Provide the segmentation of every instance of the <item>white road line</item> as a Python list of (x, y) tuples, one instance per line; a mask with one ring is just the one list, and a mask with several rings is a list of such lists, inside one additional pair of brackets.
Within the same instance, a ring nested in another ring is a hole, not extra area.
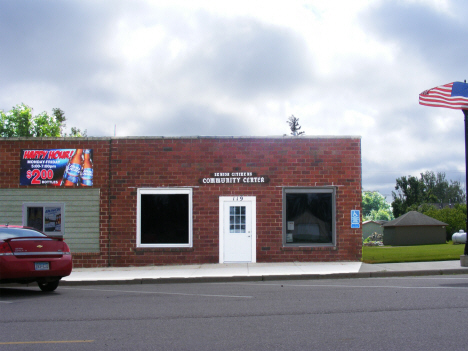
[(450, 287), (444, 286), (422, 287), (413, 287), (409, 286), (389, 285), (388, 286), (382, 285), (366, 285), (360, 286), (356, 285), (320, 284), (299, 284), (277, 283), (264, 283), (260, 284), (248, 283), (230, 283), (233, 284), (237, 284), (253, 286), (270, 286), (293, 287), (305, 287), (309, 288), (318, 287), (324, 287), (328, 288), (332, 287), (341, 288), (382, 288), (405, 289), (455, 289), (468, 290), (468, 286), (464, 287)]
[(434, 287), (421, 287), (399, 286), (395, 285), (381, 286), (377, 285), (373, 286), (366, 286), (344, 285), (327, 285), (323, 284), (325, 285), (289, 285), (287, 286), (302, 287), (300, 286), (307, 287), (325, 287), (330, 288), (328, 287), (347, 288), (383, 288), (404, 289), (463, 289), (467, 291), (468, 287), (446, 287), (442, 286)]
[(136, 291), (122, 290), (99, 289), (81, 288), (63, 287), (59, 289), (78, 290), (90, 291), (109, 292), (120, 293), (124, 292), (124, 293), (147, 294), (172, 295), (189, 296), (211, 297), (228, 298), (253, 298), (253, 296), (228, 295), (224, 295), (202, 294), (197, 294), (181, 293), (159, 292)]
[[(468, 278), (466, 277), (443, 276), (435, 277), (429, 277), (416, 276), (412, 277), (394, 277), (391, 279), (401, 280), (399, 279), (404, 279), (409, 280), (407, 279), (418, 280), (464, 280), (468, 282)], [(388, 278), (374, 278), (377, 279), (390, 279)]]
[(12, 345), (31, 344), (54, 344), (73, 343), (90, 343), (95, 341), (93, 340), (72, 340), (68, 341), (64, 340), (66, 341), (38, 341), (18, 342), (0, 342), (0, 345)]

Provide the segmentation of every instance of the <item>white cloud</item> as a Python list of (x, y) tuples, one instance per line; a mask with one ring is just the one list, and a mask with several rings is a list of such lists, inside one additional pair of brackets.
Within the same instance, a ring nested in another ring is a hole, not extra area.
[(468, 5), (460, 1), (438, 0), (373, 1), (297, 0), (285, 2), (257, 1), (130, 1), (124, 0), (95, 2), (82, 0), (27, 2), (4, 1), (0, 3), (0, 44), (2, 51), (0, 58), (0, 109), (10, 109), (13, 105), (23, 102), (33, 107), (37, 113), (59, 107), (65, 111), (69, 125), (88, 130), (88, 135), (114, 135), (114, 125), (118, 135), (275, 135), (290, 134), (285, 120), (292, 114), (299, 118), (303, 130), (312, 135), (362, 135), (363, 185), (389, 194), (397, 177), (427, 170), (444, 171), (458, 178), (464, 170), (464, 142), (462, 112), (418, 106), (418, 94), (427, 88), (466, 78), (458, 76), (467, 70), (467, 50), (462, 46), (468, 32), (464, 18)]

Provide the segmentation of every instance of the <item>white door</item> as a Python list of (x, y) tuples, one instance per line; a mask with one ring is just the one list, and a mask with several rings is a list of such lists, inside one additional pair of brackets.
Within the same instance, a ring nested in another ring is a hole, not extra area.
[(256, 262), (256, 249), (255, 212), (256, 206), (255, 201), (255, 197), (250, 197), (237, 196), (233, 197), (220, 197), (220, 263), (245, 262)]

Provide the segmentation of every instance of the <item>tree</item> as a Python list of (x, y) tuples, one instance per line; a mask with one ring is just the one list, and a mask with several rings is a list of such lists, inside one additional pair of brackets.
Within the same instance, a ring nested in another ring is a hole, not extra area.
[(413, 176), (404, 176), (400, 178), (397, 178), (396, 183), (395, 189), (398, 193), (392, 191), (392, 195), (394, 200), (392, 203), (393, 213), (396, 218), (405, 213), (408, 212), (408, 207), (409, 207), (415, 204), (419, 205), (424, 202), (423, 197), (423, 185), (421, 181), (417, 178)]
[(366, 217), (364, 218), (365, 220), (380, 221), (390, 221), (394, 219), (393, 213), (392, 212), (390, 208), (390, 210), (386, 210), (381, 208), (382, 209), (376, 210), (372, 210), (370, 214)]
[[(33, 117), (32, 108), (24, 104), (14, 106), (9, 112), (0, 111), (0, 137), (53, 137), (68, 136), (64, 131), (66, 118), (64, 112), (58, 108), (53, 108), (53, 114), (49, 115), (47, 112), (43, 112)], [(86, 136), (86, 130), (82, 133), (78, 128), (72, 128), (72, 132), (69, 136)]]
[(59, 108), (53, 108), (52, 110), (57, 122), (61, 124), (60, 134), (63, 135), (64, 133), (63, 129), (65, 128), (66, 124), (65, 125), (66, 118), (64, 112), (64, 111)]
[(438, 220), (448, 224), (446, 227), (446, 239), (447, 241), (451, 240), (452, 235), (460, 230), (466, 231), (466, 221), (467, 211), (466, 204), (455, 204), (453, 208), (446, 207), (441, 209), (436, 208), (436, 206), (432, 205), (424, 205), (420, 207), (419, 212)]
[(466, 198), (464, 190), (463, 190), (459, 181), (446, 180), (445, 173), (439, 172), (435, 175), (433, 171), (426, 171), (425, 173), (421, 173), (421, 179), (428, 194), (437, 198), (437, 202), (448, 203), (465, 203)]
[(421, 178), (417, 178), (412, 176), (397, 178), (395, 189), (399, 192), (392, 192), (393, 200), (392, 205), (394, 217), (397, 217), (411, 210), (418, 210), (418, 207), (423, 204), (446, 203), (465, 203), (466, 196), (458, 181), (448, 181), (445, 177), (445, 173), (439, 171), (436, 175), (433, 171), (428, 171), (420, 174)]
[(301, 126), (299, 124), (299, 118), (297, 118), (293, 115), (291, 115), (286, 122), (288, 123), (291, 131), (291, 135), (296, 136), (301, 135), (305, 133), (304, 131), (299, 132), (299, 131), (301, 128)]
[[(87, 130), (84, 130), (83, 132), (79, 129), (75, 127), (71, 127), (71, 131), (69, 135), (67, 136), (74, 137), (86, 137), (87, 135)], [(65, 135), (66, 137), (66, 134)]]
[(388, 221), (394, 219), (391, 208), (390, 204), (388, 203), (383, 195), (376, 191), (364, 191), (362, 195), (362, 204), (363, 218), (366, 220), (386, 220)]

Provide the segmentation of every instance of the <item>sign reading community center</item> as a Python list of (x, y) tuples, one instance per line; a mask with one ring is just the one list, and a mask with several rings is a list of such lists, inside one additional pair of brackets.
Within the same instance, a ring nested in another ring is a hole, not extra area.
[(257, 174), (252, 172), (219, 172), (217, 173), (213, 173), (208, 177), (199, 179), (199, 183), (204, 184), (255, 184), (268, 183), (270, 180), (268, 176), (257, 176)]
[(20, 157), (20, 185), (43, 185), (66, 186), (93, 186), (93, 149), (22, 149)]

